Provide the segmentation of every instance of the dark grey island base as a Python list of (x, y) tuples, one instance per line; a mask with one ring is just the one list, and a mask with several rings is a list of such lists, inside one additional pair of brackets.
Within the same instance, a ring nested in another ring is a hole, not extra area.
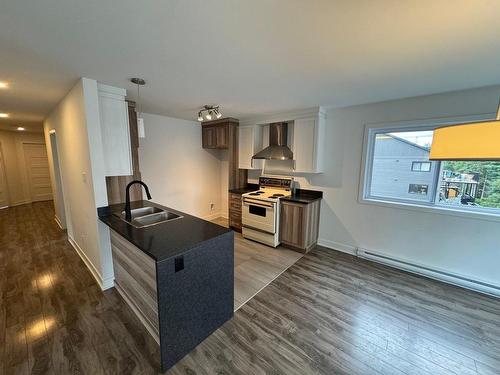
[(99, 218), (112, 229), (111, 235), (116, 288), (150, 333), (160, 345), (162, 371), (169, 369), (224, 323), (232, 318), (234, 309), (234, 240), (232, 231), (190, 215), (147, 201), (132, 202), (132, 209), (149, 206), (156, 207), (180, 214), (182, 218), (144, 228), (135, 228), (117, 216), (123, 209), (124, 205), (115, 205), (98, 209)]

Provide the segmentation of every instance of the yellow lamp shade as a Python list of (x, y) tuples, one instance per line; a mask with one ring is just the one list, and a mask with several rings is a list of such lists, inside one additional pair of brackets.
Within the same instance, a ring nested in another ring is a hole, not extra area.
[(435, 129), (429, 159), (434, 160), (500, 160), (500, 121), (498, 120), (448, 126)]

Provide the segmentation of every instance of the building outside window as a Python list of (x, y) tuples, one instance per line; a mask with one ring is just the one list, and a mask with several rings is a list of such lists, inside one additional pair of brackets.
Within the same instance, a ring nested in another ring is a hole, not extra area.
[(420, 184), (410, 184), (409, 187), (408, 192), (411, 194), (416, 194), (427, 195), (428, 193), (428, 185)]
[(467, 210), (479, 212), (486, 212), (500, 215), (500, 162), (488, 161), (429, 161), (429, 152), (432, 141), (433, 131), (431, 126), (427, 130), (405, 131), (405, 127), (398, 129), (392, 128), (385, 129), (381, 128), (371, 129), (367, 132), (368, 142), (366, 154), (365, 176), (363, 186), (363, 199), (397, 203), (408, 203), (426, 206), (445, 207), (462, 211)]
[(431, 170), (431, 162), (422, 162), (414, 161), (412, 164), (412, 171), (423, 172), (430, 172)]

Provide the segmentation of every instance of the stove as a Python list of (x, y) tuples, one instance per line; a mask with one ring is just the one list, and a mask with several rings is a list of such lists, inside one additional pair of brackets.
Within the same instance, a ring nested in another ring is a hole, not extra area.
[(283, 197), (290, 196), (293, 179), (288, 177), (261, 176), (259, 179), (259, 190), (243, 194), (242, 197), (242, 231), (243, 237), (275, 247), (279, 245), (279, 221), (280, 211), (279, 200)]

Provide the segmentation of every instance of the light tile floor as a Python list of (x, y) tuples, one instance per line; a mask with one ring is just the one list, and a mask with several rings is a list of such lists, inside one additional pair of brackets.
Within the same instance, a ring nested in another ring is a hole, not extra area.
[[(235, 232), (235, 291), (234, 301), (235, 311), (237, 310), (269, 284), (282, 273), (301, 258), (303, 254), (278, 246), (276, 249), (250, 240), (244, 239), (240, 233)], [(212, 221), (215, 223), (227, 227), (228, 223), (227, 219), (219, 218)]]

